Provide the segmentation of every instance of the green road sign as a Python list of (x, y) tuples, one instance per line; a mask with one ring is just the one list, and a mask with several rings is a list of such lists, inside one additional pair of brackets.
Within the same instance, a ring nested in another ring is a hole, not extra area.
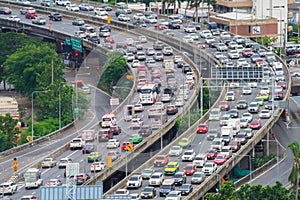
[(66, 46), (67, 45), (71, 45), (71, 41), (70, 38), (66, 38), (65, 41)]
[(82, 44), (81, 39), (72, 37), (71, 39), (72, 47), (73, 50), (78, 50), (78, 51), (82, 52)]

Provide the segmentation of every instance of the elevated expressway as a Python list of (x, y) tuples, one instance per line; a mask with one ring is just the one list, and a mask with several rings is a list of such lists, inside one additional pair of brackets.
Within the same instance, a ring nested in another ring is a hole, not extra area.
[[(205, 182), (205, 183), (200, 186), (199, 189), (195, 190), (190, 196), (191, 199), (197, 199), (205, 194), (205, 192), (220, 180), (220, 177), (223, 177), (228, 171), (230, 169), (243, 158), (239, 156), (236, 156), (227, 161), (226, 166), (219, 168), (217, 172), (212, 176), (209, 177)], [(255, 144), (265, 136), (273, 125), (277, 120), (281, 114), (282, 110), (278, 110), (274, 118), (270, 119), (264, 126), (256, 135), (256, 136), (249, 141), (239, 152), (240, 155), (247, 154), (255, 145)], [(171, 42), (168, 38), (160, 34), (155, 33), (155, 34), (159, 40), (166, 42), (166, 43), (178, 48), (180, 43), (173, 38)], [(54, 35), (58, 38), (64, 40), (64, 36), (59, 36), (59, 34), (55, 35), (55, 30), (51, 33), (47, 32), (47, 30), (39, 30), (38, 33), (42, 35), (46, 35), (50, 36), (50, 37)], [(191, 49), (195, 49), (188, 44), (181, 44), (181, 48), (192, 54)], [(128, 26), (130, 31), (131, 26), (123, 24), (124, 23), (113, 22), (113, 25), (118, 25), (120, 27), (126, 28), (123, 26)], [(151, 138), (147, 141), (147, 145), (151, 139), (151, 141), (159, 139), (158, 134), (157, 134)], [(101, 175), (97, 176), (97, 180), (103, 180), (108, 175)], [(206, 121), (208, 115), (204, 115), (199, 121), (199, 123)], [(1, 22), (2, 26), (15, 26), (6, 22)], [(149, 33), (142, 32), (142, 35), (154, 36), (149, 30)], [(287, 93), (291, 92), (290, 91), (290, 77), (288, 83), (288, 88)], [(194, 133), (193, 130), (189, 130), (186, 134), (188, 135)], [(79, 17), (86, 19), (84, 15)], [(285, 73), (288, 74), (286, 67), (285, 69)], [(140, 30), (135, 29), (135, 32), (138, 32)], [(196, 127), (198, 123), (195, 123), (194, 128)], [(131, 159), (129, 155), (127, 159)], [(94, 180), (90, 182), (94, 184)], [(94, 18), (89, 16), (88, 18)], [(33, 32), (33, 29), (29, 30)], [(145, 144), (140, 146), (146, 146)], [(167, 149), (163, 150), (167, 152)], [(91, 45), (90, 43), (86, 46)], [(215, 175), (218, 174), (218, 176)], [(18, 27), (21, 28), (23, 27)], [(205, 52), (200, 52), (203, 53)], [(173, 122), (174, 123), (175, 119)]]

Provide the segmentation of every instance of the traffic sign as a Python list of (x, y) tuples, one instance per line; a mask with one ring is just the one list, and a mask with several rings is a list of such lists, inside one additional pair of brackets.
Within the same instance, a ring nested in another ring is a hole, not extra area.
[(16, 158), (14, 158), (13, 161), (13, 168), (14, 172), (17, 172), (18, 170), (18, 162)]
[(32, 142), (33, 140), (32, 136), (27, 136), (26, 139), (28, 142)]
[(71, 39), (72, 47), (73, 50), (77, 50), (81, 52), (82, 52), (82, 43), (81, 39), (72, 37)]
[(71, 45), (71, 39), (69, 38), (65, 38), (65, 44), (67, 45)]
[(107, 167), (110, 168), (112, 167), (112, 156), (107, 156)]
[(130, 80), (134, 79), (134, 75), (126, 75), (127, 80), (128, 79), (132, 79)]
[(110, 24), (111, 22), (111, 18), (108, 14), (107, 19), (107, 23)]
[(111, 98), (110, 101), (110, 105), (113, 106), (118, 106), (119, 104), (119, 98)]
[(66, 177), (75, 176), (79, 173), (79, 163), (68, 163), (66, 167)]

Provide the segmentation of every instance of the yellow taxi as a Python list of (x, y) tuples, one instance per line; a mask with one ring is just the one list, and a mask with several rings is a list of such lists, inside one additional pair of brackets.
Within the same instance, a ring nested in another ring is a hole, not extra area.
[(164, 174), (167, 175), (174, 175), (179, 169), (179, 163), (177, 162), (169, 162), (164, 168)]
[(260, 99), (261, 97), (264, 101), (268, 101), (269, 99), (269, 94), (265, 93), (261, 93), (260, 95)]

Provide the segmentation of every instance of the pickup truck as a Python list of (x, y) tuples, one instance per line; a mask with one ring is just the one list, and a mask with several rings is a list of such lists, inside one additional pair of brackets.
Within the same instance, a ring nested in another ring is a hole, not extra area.
[(76, 149), (80, 149), (84, 146), (85, 142), (82, 138), (75, 138), (71, 141), (70, 145), (70, 149), (72, 150)]

